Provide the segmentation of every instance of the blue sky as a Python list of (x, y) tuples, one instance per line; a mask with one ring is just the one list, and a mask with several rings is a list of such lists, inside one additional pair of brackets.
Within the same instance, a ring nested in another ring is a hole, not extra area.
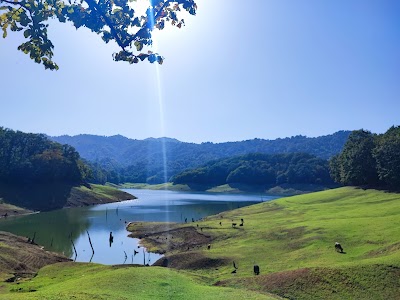
[(1, 94), (0, 99), (0, 126), (23, 131), (54, 135), (87, 133), (107, 136), (119, 134), (136, 139), (166, 136), (189, 142), (213, 142), (236, 141), (257, 138), (272, 139), (298, 135), (317, 136), (329, 134), (339, 130), (351, 130), (363, 128), (380, 134), (393, 125), (400, 125), (400, 1), (379, 0), (305, 0), (299, 1), (277, 0), (252, 0), (242, 1), (198, 0), (198, 13), (196, 17), (185, 15), (186, 28), (168, 28), (154, 35), (158, 51), (166, 58), (163, 65), (144, 63), (136, 65), (112, 62), (112, 53), (118, 49), (112, 44), (104, 44), (100, 37), (84, 29), (75, 30), (70, 24), (50, 23), (49, 34), (55, 46), (55, 60), (61, 68), (56, 72), (46, 71), (16, 49), (22, 38), (12, 33), (5, 39), (0, 39)]

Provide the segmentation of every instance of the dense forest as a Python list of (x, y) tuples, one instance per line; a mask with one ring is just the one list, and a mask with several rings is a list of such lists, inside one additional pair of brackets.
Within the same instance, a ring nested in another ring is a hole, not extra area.
[(315, 184), (324, 185), (333, 183), (329, 174), (329, 167), (327, 161), (310, 154), (304, 153), (270, 154), (254, 153), (210, 162), (197, 169), (189, 170), (176, 175), (172, 179), (174, 184), (202, 184), (214, 186), (238, 183), (252, 185), (276, 185), (288, 183), (289, 184)]
[(365, 130), (358, 130), (351, 133), (344, 147), (342, 152), (334, 156), (330, 160), (330, 169), (332, 177), (336, 182), (346, 185), (365, 186), (386, 188), (392, 190), (400, 190), (400, 126), (396, 127), (391, 127), (386, 133), (377, 135)]
[(64, 145), (48, 140), (46, 136), (41, 134), (34, 134), (11, 130), (0, 127), (0, 181), (7, 183), (26, 183), (49, 182), (64, 182), (73, 184), (77, 184), (83, 182), (89, 174), (89, 169), (80, 159), (80, 155), (72, 146)]
[[(14, 204), (35, 209), (49, 209), (62, 207), (60, 201), (64, 201), (71, 187), (82, 183), (89, 179), (91, 172), (90, 168), (80, 159), (80, 155), (72, 146), (60, 144), (49, 140), (45, 135), (26, 133), (11, 130), (0, 127), (0, 198), (5, 198), (9, 200)], [(27, 199), (35, 199), (32, 201)]]
[[(349, 131), (340, 131), (330, 135), (313, 138), (302, 136), (272, 140), (255, 139), (237, 142), (215, 143), (208, 142), (199, 144), (181, 142), (175, 139), (167, 138), (137, 140), (129, 139), (120, 135), (108, 137), (86, 135), (51, 137), (51, 139), (60, 143), (72, 145), (93, 169), (93, 181), (97, 183), (113, 182), (111, 183), (134, 182), (159, 183), (171, 180), (173, 176), (185, 170), (200, 167), (209, 161), (252, 153), (276, 154), (301, 152), (311, 154), (323, 159), (328, 159), (341, 151), (350, 133)], [(164, 171), (164, 156), (166, 160), (166, 175)]]

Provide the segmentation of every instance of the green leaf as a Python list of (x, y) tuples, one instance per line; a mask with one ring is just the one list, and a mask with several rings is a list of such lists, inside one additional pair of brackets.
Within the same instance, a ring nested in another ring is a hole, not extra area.
[(141, 51), (143, 48), (143, 44), (137, 41), (134, 43), (134, 44), (136, 48), (137, 51)]
[(117, 7), (113, 9), (112, 12), (114, 14), (120, 11), (122, 11), (122, 8), (118, 7)]
[(25, 38), (28, 38), (30, 35), (30, 29), (28, 29), (23, 32), (25, 33), (23, 33)]

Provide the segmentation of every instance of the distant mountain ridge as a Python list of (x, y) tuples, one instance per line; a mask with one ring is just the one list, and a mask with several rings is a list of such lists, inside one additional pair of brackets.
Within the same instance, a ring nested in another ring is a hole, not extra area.
[[(104, 168), (109, 171), (116, 171), (116, 177), (114, 181), (159, 183), (169, 179), (173, 176), (184, 170), (197, 167), (209, 161), (228, 157), (253, 153), (263, 153), (270, 154), (302, 152), (311, 154), (324, 159), (328, 159), (341, 151), (351, 131), (339, 131), (329, 135), (311, 138), (301, 135), (292, 137), (272, 140), (256, 139), (242, 141), (218, 143), (206, 142), (199, 144), (183, 142), (170, 138), (150, 138), (143, 140), (130, 139), (121, 135), (110, 136), (110, 137), (85, 134), (73, 136), (66, 135), (55, 137), (48, 137), (54, 141), (73, 146), (83, 158)], [(164, 174), (164, 156), (166, 160), (167, 174)]]

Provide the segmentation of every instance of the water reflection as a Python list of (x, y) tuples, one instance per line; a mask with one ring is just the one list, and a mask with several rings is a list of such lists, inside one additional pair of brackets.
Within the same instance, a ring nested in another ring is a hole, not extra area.
[(31, 237), (35, 236), (35, 242), (38, 244), (43, 245), (46, 249), (61, 253), (71, 258), (73, 252), (71, 240), (75, 240), (89, 228), (90, 223), (88, 219), (89, 210), (82, 210), (78, 213), (71, 209), (65, 209), (49, 212), (44, 212), (39, 214), (35, 214), (23, 217), (10, 217), (6, 220), (2, 219), (0, 221), (0, 230), (4, 231), (8, 231), (21, 236)]
[[(176, 222), (194, 222), (204, 217), (224, 211), (230, 210), (260, 202), (260, 195), (246, 195), (191, 193), (164, 191), (158, 191), (127, 189), (126, 191), (138, 197), (138, 199), (116, 203), (100, 205), (84, 208), (66, 209), (32, 215), (24, 217), (3, 219), (0, 220), (0, 230), (7, 231), (23, 236), (32, 237), (36, 231), (36, 242), (49, 250), (63, 253), (67, 256), (82, 262), (94, 262), (106, 264), (121, 264), (125, 263), (146, 264), (152, 264), (161, 256), (154, 253), (147, 253), (145, 249), (138, 244), (139, 240), (127, 237), (128, 233), (125, 228), (128, 222), (145, 222), (152, 221), (163, 222), (167, 221)], [(263, 201), (270, 200), (275, 197), (263, 197)], [(76, 255), (72, 244), (74, 244), (76, 251)]]

